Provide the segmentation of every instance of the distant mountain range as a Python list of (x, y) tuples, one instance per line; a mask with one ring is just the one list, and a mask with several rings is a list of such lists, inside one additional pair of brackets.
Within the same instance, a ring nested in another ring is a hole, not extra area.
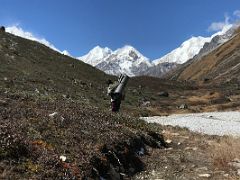
[(98, 46), (94, 48), (87, 54), (81, 57), (76, 58), (99, 69), (103, 71), (108, 74), (117, 75), (122, 73), (126, 74), (130, 76), (149, 75), (150, 76), (161, 77), (170, 71), (174, 69), (180, 65), (185, 63), (189, 60), (198, 58), (208, 53), (231, 38), (235, 28), (231, 25), (224, 28), (221, 32), (216, 33), (210, 37), (202, 37), (200, 36), (196, 37), (192, 37), (184, 42), (179, 47), (162, 57), (154, 60), (150, 60), (133, 47), (128, 45), (118, 49), (114, 51), (106, 47), (104, 48)]

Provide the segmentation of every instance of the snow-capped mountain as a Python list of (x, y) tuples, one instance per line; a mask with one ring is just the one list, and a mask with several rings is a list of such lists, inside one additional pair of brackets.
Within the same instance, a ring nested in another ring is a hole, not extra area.
[(199, 54), (200, 50), (207, 44), (208, 44), (213, 41), (216, 41), (218, 45), (222, 44), (230, 39), (235, 30), (237, 26), (238, 25), (234, 26), (230, 24), (228, 24), (220, 31), (216, 33), (209, 37), (202, 37), (200, 36), (196, 37), (192, 37), (181, 44), (181, 46), (175, 49), (166, 55), (158, 59), (152, 61), (153, 65), (157, 65), (161, 63), (171, 63), (182, 64), (193, 58), (195, 55)]
[(175, 49), (166, 55), (160, 58), (153, 61), (154, 65), (157, 65), (161, 63), (171, 63), (182, 64), (184, 63), (195, 56), (195, 55), (199, 53), (200, 49), (203, 47), (206, 42), (210, 42), (212, 38), (208, 37), (207, 38), (203, 37), (199, 36), (200, 37), (193, 37), (187, 40), (181, 44), (181, 46)]
[(141, 75), (141, 72), (146, 71), (149, 67), (153, 66), (152, 65), (149, 60), (149, 59), (144, 56), (132, 46), (127, 45), (114, 51), (108, 48), (102, 48), (98, 46), (94, 48), (86, 55), (78, 58), (84, 62), (94, 66), (103, 71), (109, 74), (118, 75), (122, 73), (126, 74), (130, 76), (134, 76)]
[(183, 64), (190, 60), (193, 61), (196, 57), (200, 57), (208, 53), (231, 38), (236, 28), (229, 24), (221, 31), (214, 34), (210, 37), (202, 37), (200, 36), (196, 37), (192, 37), (181, 44), (180, 46), (164, 56), (158, 59), (151, 61), (137, 50), (133, 47), (128, 45), (113, 51), (107, 47), (103, 48), (98, 46), (94, 48), (87, 54), (81, 57), (78, 57), (78, 59), (95, 67), (107, 73), (107, 74), (118, 75), (122, 73), (126, 74), (130, 76), (148, 75), (153, 76), (160, 77), (164, 75), (181, 64)]
[(100, 63), (104, 61), (106, 58), (112, 54), (112, 50), (106, 47), (104, 48), (99, 47), (101, 46), (97, 46), (94, 48), (87, 54), (85, 56), (79, 57), (76, 59), (80, 59), (86, 63), (92, 65), (92, 66), (96, 66)]

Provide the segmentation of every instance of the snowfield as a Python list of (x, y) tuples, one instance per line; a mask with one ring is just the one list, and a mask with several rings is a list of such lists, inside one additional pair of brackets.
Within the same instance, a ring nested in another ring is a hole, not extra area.
[(182, 114), (166, 116), (143, 117), (141, 118), (149, 123), (158, 123), (162, 125), (169, 125), (174, 126), (185, 127), (191, 130), (192, 131), (210, 135), (221, 135), (219, 136), (228, 135), (236, 136), (240, 137), (240, 112), (212, 112), (208, 113), (204, 113), (186, 114)]

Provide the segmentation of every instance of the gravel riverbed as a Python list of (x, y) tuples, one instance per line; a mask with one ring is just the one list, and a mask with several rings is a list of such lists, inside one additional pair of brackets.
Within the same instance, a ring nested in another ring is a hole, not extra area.
[(191, 130), (192, 131), (210, 135), (221, 135), (219, 136), (228, 135), (240, 137), (240, 112), (236, 111), (235, 112), (231, 111), (232, 112), (215, 112), (203, 113), (185, 114), (181, 114), (166, 116), (160, 116), (146, 117), (140, 118), (150, 123), (158, 123), (162, 125), (167, 125), (185, 127)]

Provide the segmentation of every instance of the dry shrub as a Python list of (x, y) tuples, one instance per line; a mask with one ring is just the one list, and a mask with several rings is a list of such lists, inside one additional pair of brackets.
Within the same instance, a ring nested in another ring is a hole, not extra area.
[(214, 166), (220, 169), (228, 169), (229, 167), (228, 163), (232, 161), (236, 158), (240, 159), (240, 138), (228, 137), (223, 137), (218, 143), (214, 143), (211, 148), (211, 156), (213, 160)]

